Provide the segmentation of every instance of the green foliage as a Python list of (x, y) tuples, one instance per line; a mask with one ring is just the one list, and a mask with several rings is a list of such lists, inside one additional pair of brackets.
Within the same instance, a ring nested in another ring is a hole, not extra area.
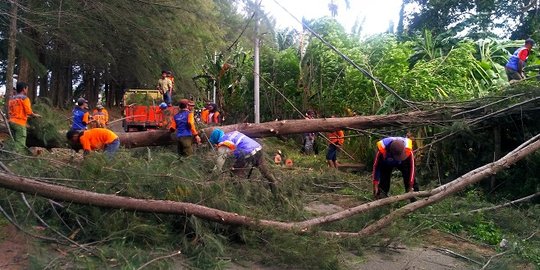
[(400, 92), (406, 97), (413, 100), (444, 100), (448, 99), (457, 100), (463, 100), (480, 96), (480, 93), (473, 92), (472, 71), (473, 65), (477, 62), (473, 55), (474, 51), (473, 45), (467, 42), (463, 42), (453, 49), (446, 55), (427, 61), (423, 60), (418, 62), (408, 73), (404, 78)]
[(469, 1), (465, 0), (448, 1), (442, 0), (433, 0), (429, 1), (417, 0), (405, 1), (406, 6), (414, 7), (414, 11), (409, 14), (407, 19), (409, 20), (408, 31), (411, 33), (423, 31), (429, 29), (437, 34), (448, 32), (478, 38), (492, 37), (498, 35), (503, 35), (505, 37), (512, 33), (513, 39), (527, 37), (535, 33), (534, 26), (538, 24), (537, 6), (526, 1), (512, 0)]
[(155, 98), (158, 96), (155, 95), (142, 92), (143, 93), (132, 93), (128, 95), (126, 101), (125, 100), (125, 105), (130, 105), (134, 104), (135, 105), (152, 106), (156, 106), (160, 104), (162, 100), (161, 95), (160, 94), (158, 98)]
[(39, 118), (29, 118), (28, 122), (29, 126), (28, 131), (29, 137), (35, 138), (44, 145), (65, 145), (66, 141), (63, 135), (57, 131), (62, 130), (66, 130), (70, 127), (66, 124), (71, 122), (58, 115), (58, 112), (53, 110), (47, 103), (40, 101), (32, 106), (33, 111), (43, 116)]
[(472, 232), (473, 237), (478, 239), (489, 244), (494, 245), (498, 244), (502, 239), (502, 234), (500, 230), (495, 226), (493, 222), (487, 222), (481, 220), (471, 228), (470, 229), (471, 234)]
[[(351, 51), (354, 61), (362, 65), (362, 67), (371, 72), (377, 78), (392, 88), (396, 88), (400, 84), (402, 79), (409, 70), (409, 65), (408, 60), (412, 53), (410, 43), (399, 43), (394, 35), (382, 35), (372, 37), (364, 42), (356, 48), (351, 49)], [(341, 96), (347, 97), (345, 106), (366, 115), (372, 114), (379, 110), (388, 94), (382, 87), (360, 73), (360, 71), (349, 65), (346, 69), (346, 74), (344, 80), (344, 86), (340, 91)]]

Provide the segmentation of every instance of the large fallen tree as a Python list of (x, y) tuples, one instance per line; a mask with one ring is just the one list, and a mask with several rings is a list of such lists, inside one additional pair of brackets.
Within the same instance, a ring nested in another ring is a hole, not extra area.
[(534, 152), (540, 148), (540, 135), (538, 135), (524, 143), (502, 158), (496, 161), (483, 166), (463, 175), (455, 180), (429, 191), (407, 193), (367, 203), (329, 215), (298, 222), (290, 222), (258, 219), (196, 204), (175, 201), (140, 199), (99, 193), (56, 185), (14, 175), (8, 172), (0, 172), (0, 186), (13, 190), (57, 200), (81, 204), (143, 212), (147, 212), (171, 214), (192, 215), (208, 220), (228, 224), (248, 226), (256, 228), (266, 227), (300, 233), (311, 231), (315, 226), (340, 220), (356, 215), (381, 206), (416, 197), (427, 197), (421, 200), (407, 205), (393, 212), (357, 233), (345, 232), (321, 232), (325, 234), (344, 236), (363, 236), (372, 234), (384, 227), (389, 225), (394, 220), (411, 212), (439, 201), (463, 189), (468, 186), (497, 173), (505, 169)]
[[(305, 133), (312, 132), (328, 132), (340, 129), (347, 129), (366, 130), (386, 127), (409, 128), (421, 126), (429, 126), (448, 127), (457, 122), (462, 122), (471, 127), (476, 126), (496, 125), (500, 117), (516, 115), (521, 117), (527, 115), (534, 116), (540, 108), (540, 98), (535, 95), (537, 91), (533, 89), (528, 92), (518, 93), (507, 96), (487, 97), (482, 99), (454, 104), (429, 103), (416, 106), (424, 110), (385, 115), (379, 115), (310, 119), (279, 120), (257, 124), (248, 123), (220, 126), (225, 132), (236, 130), (240, 131), (251, 137), (264, 137)], [(167, 130), (151, 130), (142, 132), (119, 133), (121, 144), (126, 148), (132, 148), (149, 146), (166, 145), (174, 143), (174, 136)], [(37, 146), (49, 148), (65, 147), (65, 142), (54, 140), (45, 141), (39, 138), (40, 131), (30, 129), (27, 142), (27, 146)], [(206, 136), (202, 136), (203, 140), (214, 128), (214, 126), (200, 129)], [(0, 127), (0, 133), (8, 133), (6, 127)], [(65, 138), (64, 134), (58, 134), (57, 138)]]
[[(485, 104), (473, 102), (456, 105), (446, 105), (424, 104), (424, 108), (429, 108), (429, 110), (408, 112), (398, 114), (345, 117), (310, 119), (281, 120), (257, 124), (245, 123), (218, 127), (227, 132), (237, 130), (255, 138), (315, 132), (330, 132), (341, 129), (351, 129), (364, 130), (388, 127), (410, 128), (420, 126), (450, 126), (456, 122), (462, 122), (472, 127), (483, 125), (488, 121), (497, 122), (499, 117), (515, 115), (523, 116), (527, 114), (534, 115), (539, 111), (540, 98), (530, 94), (521, 93), (505, 97), (498, 97), (495, 101), (491, 100)], [(166, 130), (153, 130), (148, 132), (125, 133), (119, 134), (122, 145), (127, 148), (172, 144), (174, 137)], [(209, 136), (214, 127), (209, 127), (200, 130)], [(508, 104), (504, 103), (515, 99), (514, 103)]]
[[(382, 115), (363, 116), (336, 118), (304, 119), (274, 121), (257, 124), (247, 123), (222, 126), (218, 127), (226, 132), (238, 130), (251, 137), (255, 138), (305, 133), (310, 132), (329, 132), (346, 128), (367, 129), (396, 126), (405, 126), (424, 125), (444, 121), (443, 112), (420, 111), (400, 114)], [(170, 132), (165, 130), (151, 130), (145, 132), (119, 133), (120, 141), (124, 147), (129, 148), (170, 144), (174, 142)], [(200, 130), (209, 136), (214, 127), (208, 127)]]

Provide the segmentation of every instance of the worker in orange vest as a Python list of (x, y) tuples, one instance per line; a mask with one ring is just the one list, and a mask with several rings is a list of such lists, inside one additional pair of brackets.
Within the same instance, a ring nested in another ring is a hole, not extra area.
[(101, 128), (106, 128), (108, 124), (109, 120), (109, 116), (108, 112), (101, 104), (97, 104), (95, 109), (93, 111), (92, 117), (92, 121), (94, 121), (94, 127)]
[(219, 125), (221, 121), (220, 114), (220, 113), (217, 109), (217, 105), (214, 103), (209, 103), (201, 113), (201, 118), (202, 122), (208, 125)]
[(378, 150), (375, 157), (373, 168), (373, 194), (375, 199), (377, 199), (388, 196), (390, 189), (390, 181), (393, 168), (396, 168), (401, 171), (406, 192), (418, 191), (419, 189), (417, 184), (415, 181), (415, 170), (414, 157), (412, 147), (412, 139), (401, 137), (387, 137), (377, 142), (377, 148)]
[(28, 85), (23, 82), (17, 82), (16, 87), (16, 95), (12, 96), (9, 101), (8, 105), (9, 115), (9, 127), (13, 133), (13, 137), (15, 144), (15, 149), (19, 151), (25, 149), (26, 145), (27, 129), (27, 120), (29, 116), (34, 117), (41, 117), (40, 115), (35, 113), (32, 111), (30, 99), (26, 96), (28, 91)]
[(173, 74), (172, 71), (168, 71), (165, 73), (167, 73), (167, 77), (171, 82), (172, 86), (171, 95), (174, 90), (175, 84), (175, 79)]
[(68, 140), (72, 143), (72, 147), (76, 149), (82, 148), (84, 150), (84, 154), (90, 153), (91, 151), (104, 150), (108, 158), (112, 158), (115, 153), (119, 149), (120, 143), (119, 137), (115, 133), (110, 130), (103, 128), (94, 128), (96, 129), (84, 130), (71, 130), (67, 132), (66, 136)]
[(342, 130), (338, 130), (328, 134), (328, 138), (330, 142), (327, 152), (326, 159), (329, 167), (333, 168), (337, 168), (338, 167), (337, 156), (338, 150), (343, 146), (344, 142), (344, 131)]

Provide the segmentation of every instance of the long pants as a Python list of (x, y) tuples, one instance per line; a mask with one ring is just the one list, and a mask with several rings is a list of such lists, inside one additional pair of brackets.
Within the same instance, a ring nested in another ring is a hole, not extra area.
[(524, 79), (519, 72), (516, 71), (509, 68), (505, 67), (505, 69), (508, 79), (508, 81), (516, 80), (520, 80)]
[(18, 151), (22, 151), (26, 149), (27, 129), (26, 127), (21, 125), (10, 122), (9, 121), (9, 125), (13, 134), (14, 144), (15, 150)]
[(119, 139), (117, 139), (115, 140), (109, 144), (106, 145), (104, 151), (107, 157), (110, 159), (112, 158), (119, 148), (120, 147), (120, 143)]
[(171, 93), (168, 91), (166, 91), (163, 95), (163, 100), (167, 105), (171, 105), (172, 101)]
[(252, 156), (245, 158), (237, 158), (233, 166), (234, 169), (238, 169), (240, 171), (247, 169), (247, 166), (251, 164), (253, 167), (257, 167), (261, 174), (268, 182), (268, 184), (272, 192), (275, 194), (277, 190), (277, 181), (273, 175), (269, 171), (265, 161), (261, 149)]
[[(379, 194), (384, 191), (383, 195), (387, 196), (390, 190), (390, 182), (393, 168), (396, 168), (401, 171), (405, 190), (407, 193), (410, 187), (411, 162), (411, 157), (409, 157), (398, 165), (389, 165), (382, 162), (379, 165), (380, 171), (379, 190), (377, 195), (381, 195)], [(417, 183), (413, 178), (413, 188), (415, 192), (419, 190)]]
[(177, 137), (177, 149), (178, 155), (183, 156), (189, 156), (193, 154), (193, 148), (192, 146), (193, 140), (192, 136), (184, 136), (182, 137)]

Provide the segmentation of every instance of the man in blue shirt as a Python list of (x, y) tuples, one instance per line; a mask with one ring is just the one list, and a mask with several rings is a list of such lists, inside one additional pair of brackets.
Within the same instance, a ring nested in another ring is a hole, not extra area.
[(524, 46), (516, 50), (513, 55), (511, 55), (505, 67), (508, 78), (509, 81), (516, 80), (521, 80), (525, 78), (525, 75), (523, 70), (525, 66), (528, 57), (535, 43), (532, 39), (528, 38), (525, 42)]
[(79, 98), (77, 101), (77, 106), (73, 109), (72, 114), (72, 123), (71, 130), (86, 130), (87, 126), (90, 121), (90, 115), (88, 111), (88, 102), (87, 100), (83, 98)]

